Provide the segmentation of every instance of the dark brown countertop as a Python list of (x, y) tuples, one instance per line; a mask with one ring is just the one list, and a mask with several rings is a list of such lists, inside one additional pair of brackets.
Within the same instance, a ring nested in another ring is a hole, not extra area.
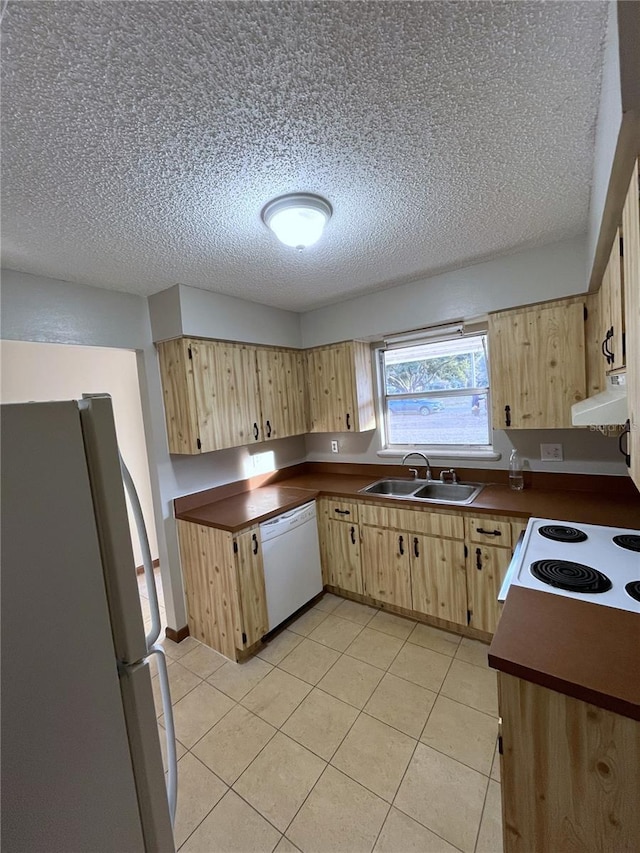
[[(325, 495), (371, 501), (396, 502), (389, 498), (359, 494), (360, 490), (384, 475), (326, 473), (310, 472), (282, 478), (277, 483), (261, 486), (236, 494), (229, 494), (229, 487), (225, 486), (183, 498), (175, 500), (176, 518), (236, 532), (252, 524), (258, 523), (321, 495)], [(524, 518), (533, 516), (558, 520), (640, 528), (640, 496), (634, 497), (627, 494), (602, 494), (596, 491), (537, 488), (526, 488), (518, 493), (505, 485), (490, 482), (470, 505), (457, 505), (405, 500), (397, 501), (400, 506), (446, 511), (487, 514), (499, 514)]]
[(489, 649), (489, 663), (495, 669), (620, 714), (640, 721), (640, 678), (638, 674), (640, 658), (640, 614), (630, 612), (540, 591), (511, 586), (496, 633)]

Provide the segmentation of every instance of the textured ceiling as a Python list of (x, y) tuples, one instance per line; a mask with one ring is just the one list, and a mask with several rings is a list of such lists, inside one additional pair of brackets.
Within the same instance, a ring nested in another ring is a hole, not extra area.
[[(147, 295), (180, 283), (299, 311), (585, 231), (607, 9), (602, 2), (61, 2), (10, 2), (3, 23), (3, 153), (2, 186), (3, 266), (32, 273)], [(291, 191), (310, 191), (328, 197), (335, 211), (321, 242), (302, 253), (281, 246), (261, 222), (260, 210), (270, 198)]]

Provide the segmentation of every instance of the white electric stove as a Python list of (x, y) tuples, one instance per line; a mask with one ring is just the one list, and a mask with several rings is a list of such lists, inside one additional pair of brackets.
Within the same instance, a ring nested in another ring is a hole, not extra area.
[(640, 530), (531, 518), (522, 539), (518, 544), (497, 599), (503, 601), (511, 584), (587, 601), (624, 610), (640, 613)]

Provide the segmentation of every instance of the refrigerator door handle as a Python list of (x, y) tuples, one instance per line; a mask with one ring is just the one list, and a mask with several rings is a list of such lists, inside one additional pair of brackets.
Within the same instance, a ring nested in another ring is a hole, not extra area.
[(158, 658), (158, 677), (161, 693), (162, 704), (164, 716), (164, 726), (166, 733), (167, 759), (168, 774), (167, 785), (167, 796), (169, 805), (172, 827), (175, 823), (175, 819), (177, 799), (177, 777), (178, 773), (175, 740), (175, 731), (167, 669), (164, 649), (159, 644), (154, 644), (149, 650), (149, 654), (156, 654)]
[(132, 477), (124, 462), (122, 455), (118, 452), (123, 482), (128, 496), (135, 521), (142, 554), (143, 564), (151, 615), (151, 627), (146, 636), (147, 647), (150, 651), (152, 647), (158, 640), (161, 633), (161, 622), (151, 554), (144, 518), (138, 495)]

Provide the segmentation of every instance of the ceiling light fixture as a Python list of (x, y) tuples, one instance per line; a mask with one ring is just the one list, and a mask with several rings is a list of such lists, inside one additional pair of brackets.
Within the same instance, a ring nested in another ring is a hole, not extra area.
[(261, 215), (264, 222), (275, 234), (278, 239), (285, 245), (301, 250), (316, 243), (321, 236), (324, 228), (332, 214), (332, 208), (329, 202), (320, 196), (306, 193), (298, 193), (279, 197), (267, 203), (263, 209)]

